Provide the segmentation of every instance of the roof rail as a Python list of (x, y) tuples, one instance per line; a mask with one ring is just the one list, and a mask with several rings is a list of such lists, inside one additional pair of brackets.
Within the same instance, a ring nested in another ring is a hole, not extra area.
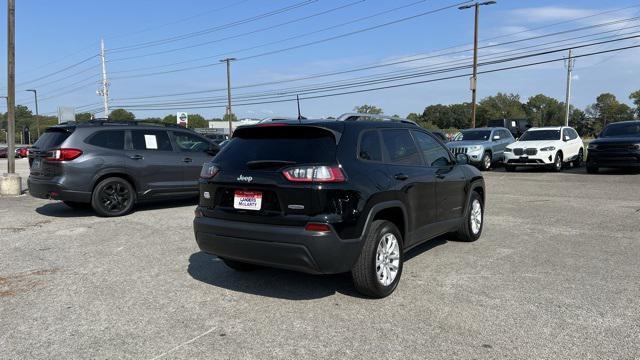
[(101, 118), (97, 119), (92, 119), (84, 124), (99, 126), (113, 126), (111, 125), (120, 126), (158, 126), (184, 129), (189, 130), (193, 130), (188, 128), (181, 126), (177, 124), (168, 123), (164, 123), (160, 121), (156, 121), (140, 120), (139, 121), (133, 120), (115, 120), (108, 118)]
[(337, 119), (337, 121), (386, 121), (399, 122), (420, 126), (415, 122), (407, 119), (380, 114), (355, 113), (346, 113), (341, 115)]

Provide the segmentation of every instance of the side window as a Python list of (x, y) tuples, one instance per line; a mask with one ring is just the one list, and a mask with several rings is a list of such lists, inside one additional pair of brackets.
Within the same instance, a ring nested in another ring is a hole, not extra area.
[(412, 132), (416, 139), (421, 152), (425, 161), (428, 166), (446, 166), (450, 164), (449, 152), (434, 139), (427, 134), (419, 131), (412, 131)]
[(362, 133), (359, 146), (358, 153), (358, 158), (363, 160), (374, 161), (382, 161), (382, 156), (380, 140), (379, 136), (378, 131), (374, 130), (369, 130)]
[(174, 137), (179, 150), (187, 152), (204, 152), (208, 150), (210, 146), (210, 143), (199, 137), (195, 135), (189, 133), (181, 132), (174, 132)]
[(572, 140), (577, 139), (579, 136), (575, 130), (573, 129), (569, 129), (569, 136), (570, 136)]
[(564, 130), (563, 128), (562, 135), (562, 140), (563, 140), (567, 137), (571, 138), (570, 134), (569, 129), (565, 128)]
[(97, 132), (88, 138), (87, 143), (95, 146), (109, 149), (120, 150), (124, 150), (124, 144), (125, 132), (122, 130), (110, 130), (106, 131), (101, 131)]
[(512, 134), (507, 130), (501, 130), (501, 139), (505, 139), (510, 140), (512, 139)]
[(172, 151), (173, 149), (167, 132), (162, 130), (131, 130), (131, 137), (133, 149), (138, 150)]
[(411, 165), (418, 166), (423, 165), (417, 148), (408, 130), (404, 129), (390, 129), (388, 130), (382, 130), (382, 135), (384, 146), (389, 156), (389, 163), (401, 165)]

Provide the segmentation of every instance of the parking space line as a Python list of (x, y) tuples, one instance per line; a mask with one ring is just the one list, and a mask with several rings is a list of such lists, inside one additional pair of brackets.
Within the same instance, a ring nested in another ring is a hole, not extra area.
[(167, 355), (191, 343), (208, 334), (212, 332), (217, 328), (213, 327), (205, 332), (187, 341), (182, 343), (171, 349), (151, 359), (152, 360), (156, 360), (166, 356)]

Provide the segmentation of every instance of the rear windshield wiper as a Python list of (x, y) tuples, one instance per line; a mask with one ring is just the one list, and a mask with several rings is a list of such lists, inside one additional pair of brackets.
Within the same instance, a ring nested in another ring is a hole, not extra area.
[(250, 161), (246, 163), (247, 167), (252, 168), (263, 168), (276, 167), (296, 164), (296, 162), (294, 161), (278, 160), (253, 160), (255, 161)]

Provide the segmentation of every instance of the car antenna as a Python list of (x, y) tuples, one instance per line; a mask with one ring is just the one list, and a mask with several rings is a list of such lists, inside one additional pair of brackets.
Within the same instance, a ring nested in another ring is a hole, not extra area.
[(297, 93), (296, 95), (297, 105), (298, 115), (298, 119), (301, 124), (302, 122), (302, 118), (301, 114), (300, 107), (299, 95)]

